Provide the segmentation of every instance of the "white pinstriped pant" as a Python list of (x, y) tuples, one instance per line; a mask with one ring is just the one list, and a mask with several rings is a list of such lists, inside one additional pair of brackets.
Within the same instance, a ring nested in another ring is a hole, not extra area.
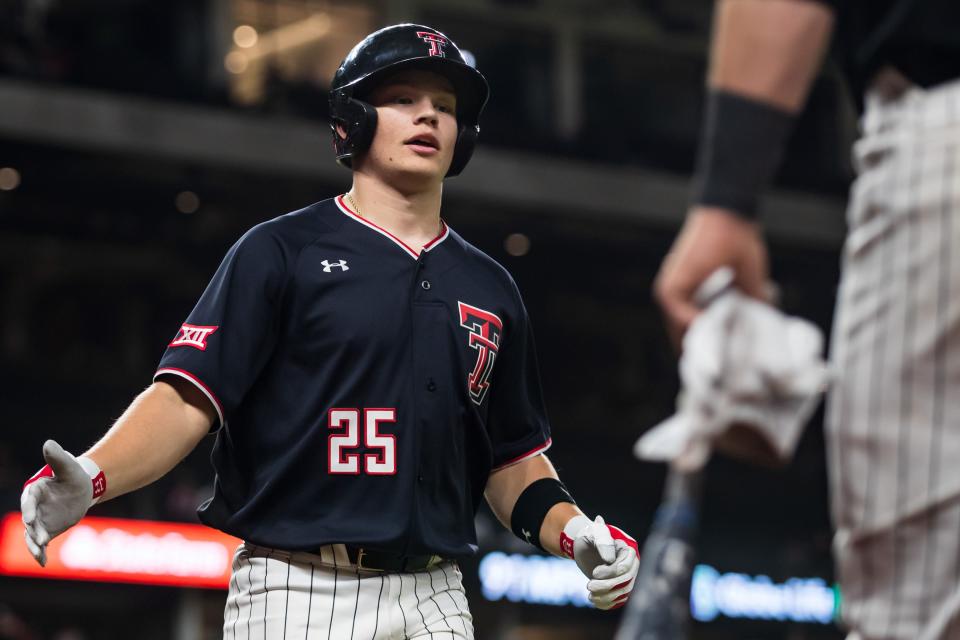
[(839, 377), (830, 398), (827, 431), (837, 571), (843, 593), (843, 617), (855, 640), (960, 640), (960, 80), (929, 90), (911, 89), (898, 95), (869, 94), (862, 135), (854, 150), (858, 176), (852, 190), (831, 357)]
[(416, 638), (473, 640), (473, 626), (459, 568), (454, 561), (445, 561), (424, 571), (397, 573), (359, 571), (349, 562), (343, 545), (328, 545), (318, 554), (274, 550), (245, 543), (239, 546), (234, 556), (231, 579), (225, 608), (223, 636), (225, 640), (400, 640)]

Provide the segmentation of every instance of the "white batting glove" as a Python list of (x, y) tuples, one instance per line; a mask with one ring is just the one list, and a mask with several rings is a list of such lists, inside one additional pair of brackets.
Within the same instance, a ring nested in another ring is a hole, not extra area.
[(42, 567), (46, 562), (46, 545), (55, 537), (78, 522), (105, 491), (106, 486), (105, 477), (97, 465), (87, 457), (76, 458), (51, 439), (43, 444), (43, 455), (47, 465), (26, 482), (21, 497), (21, 510), (25, 531), (25, 540), (30, 553)]
[(561, 548), (565, 556), (574, 559), (581, 571), (590, 579), (587, 584), (589, 599), (596, 608), (604, 610), (615, 609), (624, 605), (633, 587), (640, 565), (637, 541), (615, 526), (606, 524), (600, 515), (593, 521), (580, 514), (570, 519), (561, 534)]

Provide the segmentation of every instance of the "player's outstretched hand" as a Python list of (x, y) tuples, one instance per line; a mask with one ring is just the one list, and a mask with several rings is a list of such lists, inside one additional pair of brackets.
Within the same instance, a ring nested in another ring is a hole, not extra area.
[(55, 537), (78, 522), (85, 514), (91, 505), (94, 494), (94, 486), (90, 476), (73, 455), (66, 451), (56, 441), (48, 440), (43, 444), (43, 455), (47, 465), (27, 481), (21, 495), (21, 510), (25, 531), (26, 544), (31, 554), (42, 567), (46, 564), (46, 545)]
[(745, 294), (760, 299), (767, 299), (769, 295), (767, 251), (758, 226), (753, 222), (724, 209), (709, 207), (694, 207), (689, 213), (682, 229), (661, 266), (654, 285), (655, 296), (663, 312), (672, 341), (678, 349), (684, 333), (700, 310), (694, 302), (694, 295), (706, 278), (719, 268), (725, 266), (733, 269), (735, 286)]
[(590, 579), (587, 584), (589, 599), (596, 608), (604, 610), (619, 608), (624, 605), (633, 587), (640, 566), (638, 545), (636, 540), (615, 526), (606, 524), (600, 515), (592, 522), (585, 516), (576, 516), (567, 523), (561, 536), (561, 547), (566, 555), (573, 558), (583, 573)]

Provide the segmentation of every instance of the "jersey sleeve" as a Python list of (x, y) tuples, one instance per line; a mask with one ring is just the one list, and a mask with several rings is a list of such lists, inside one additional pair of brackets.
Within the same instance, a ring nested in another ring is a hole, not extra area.
[(533, 334), (527, 312), (517, 292), (519, 311), (509, 333), (504, 336), (503, 347), (494, 368), (490, 392), (490, 405), (487, 423), (493, 449), (493, 470), (501, 469), (534, 456), (548, 449), (552, 441), (541, 386)]
[(215, 409), (221, 426), (229, 419), (229, 415), (240, 403), (274, 350), (278, 329), (278, 312), (285, 282), (286, 266), (285, 253), (279, 240), (263, 224), (250, 230), (228, 252), (196, 305), (167, 347), (154, 377), (177, 376), (189, 381), (208, 397)]

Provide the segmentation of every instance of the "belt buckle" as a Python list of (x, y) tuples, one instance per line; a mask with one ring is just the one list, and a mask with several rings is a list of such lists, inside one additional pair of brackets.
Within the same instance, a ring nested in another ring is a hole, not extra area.
[(359, 548), (357, 552), (357, 558), (356, 565), (359, 571), (360, 570), (378, 572), (383, 572), (385, 569), (364, 566), (363, 562), (364, 556), (367, 554), (363, 548)]

